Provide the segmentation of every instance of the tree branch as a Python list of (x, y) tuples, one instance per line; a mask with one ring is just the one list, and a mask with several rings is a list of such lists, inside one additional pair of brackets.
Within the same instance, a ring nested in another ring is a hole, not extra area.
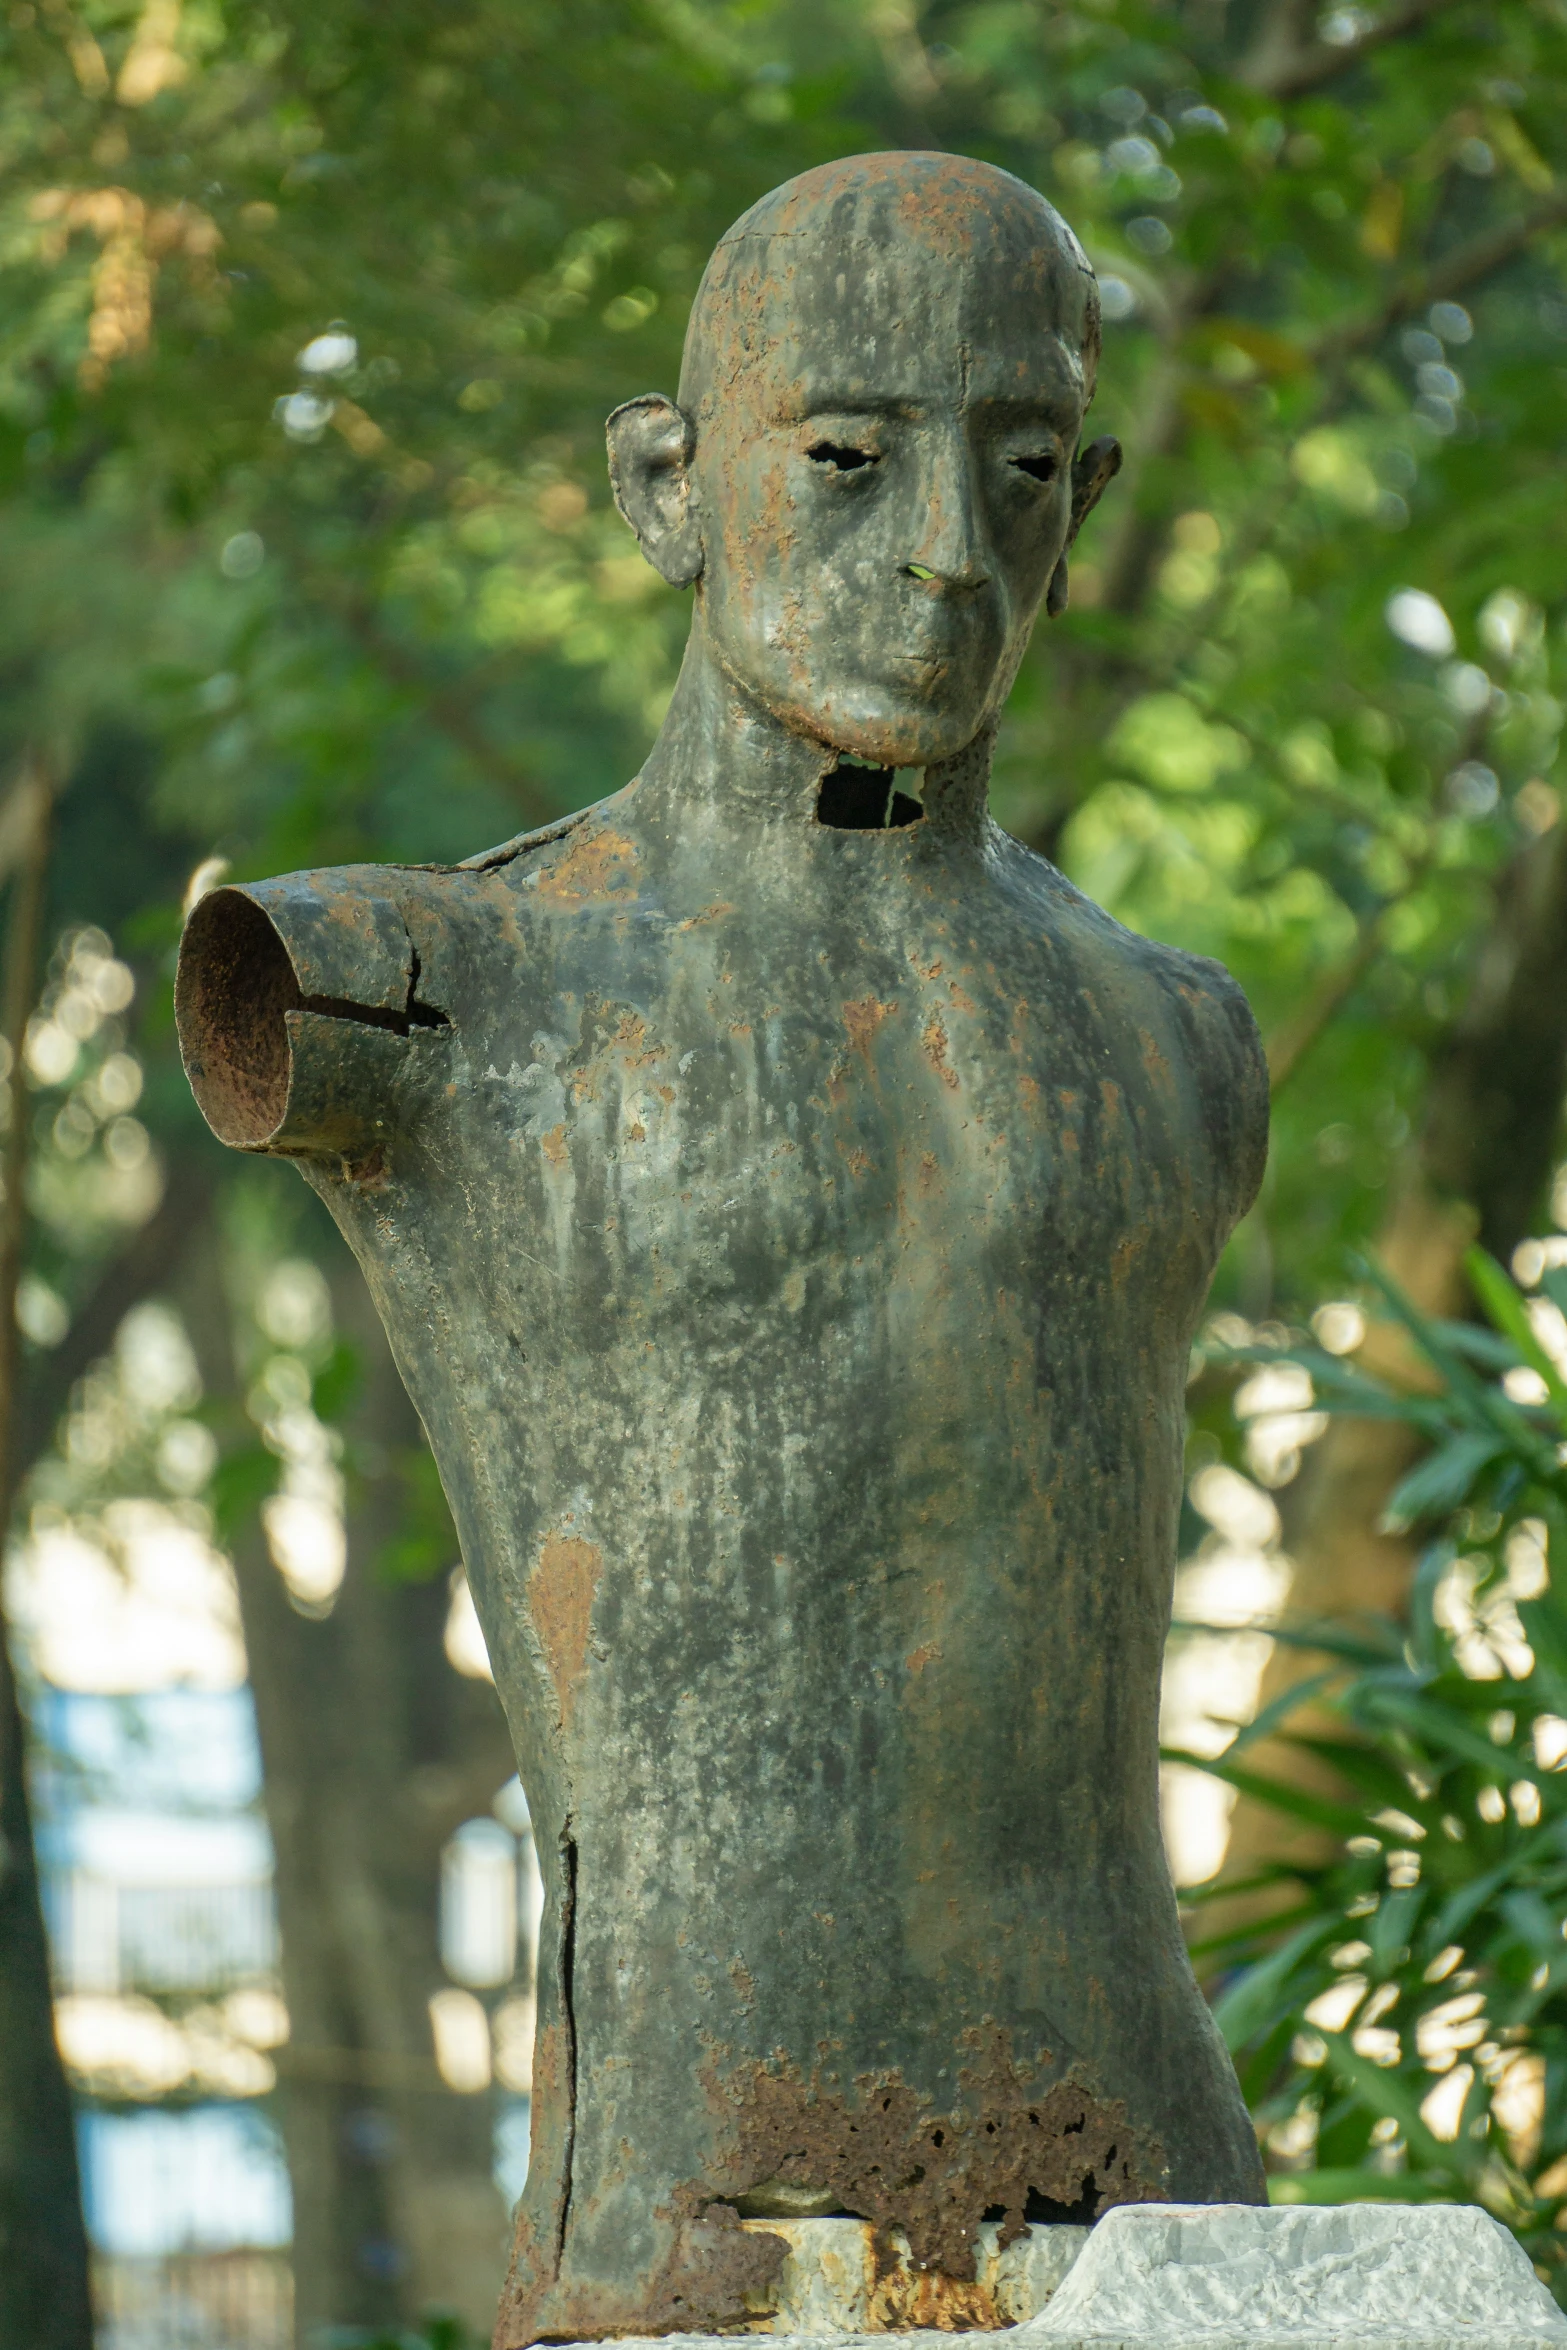
[[(1127, 434), (1128, 464), (1123, 477), (1123, 518), (1103, 559), (1101, 606), (1126, 617), (1136, 612), (1142, 603), (1164, 535), (1163, 519), (1136, 511), (1137, 484), (1150, 463), (1177, 451), (1186, 429), (1176, 345), (1194, 321), (1216, 307), (1227, 281), (1223, 271), (1212, 271), (1195, 283), (1172, 317), (1167, 334), (1167, 353), (1156, 373), (1139, 426)], [(1373, 347), (1394, 324), (1435, 302), (1467, 291), (1567, 218), (1566, 187), (1551, 194), (1528, 211), (1473, 236), (1431, 264), (1406, 276), (1375, 311), (1322, 337), (1308, 352), (1313, 363), (1332, 370), (1354, 353)], [(1301, 421), (1301, 432), (1333, 410), (1344, 390), (1341, 377), (1329, 385), (1309, 417)], [(1203, 618), (1218, 598), (1204, 606)]]
[(33, 1358), (18, 1403), (14, 1453), (18, 1479), (26, 1474), (49, 1444), (75, 1384), (109, 1349), (121, 1322), (133, 1307), (165, 1285), (212, 1211), (212, 1177), (196, 1158), (180, 1158), (168, 1172), (161, 1204), (107, 1265), (58, 1346)]
[(1453, 248), (1438, 260), (1406, 277), (1375, 312), (1322, 338), (1311, 355), (1321, 363), (1376, 344), (1392, 325), (1436, 301), (1466, 291), (1527, 248), (1536, 238), (1567, 221), (1567, 187), (1554, 192), (1530, 210), (1480, 233)]
[(397, 685), (416, 694), (424, 713), (461, 749), (477, 770), (501, 786), (531, 823), (544, 823), (561, 811), (542, 794), (538, 780), (521, 769), (479, 730), (467, 701), (457, 692), (433, 685), (417, 660), (385, 633), (365, 599), (356, 595), (346, 598), (326, 597), (367, 655)]
[(1482, 943), (1466, 1006), (1435, 1063), (1419, 1147), (1425, 1179), (1439, 1196), (1469, 1201), (1479, 1210), (1481, 1242), (1505, 1261), (1530, 1227), (1553, 1167), (1567, 1077), (1567, 825), (1558, 824), (1517, 856), (1501, 877), (1493, 921)]
[(1378, 906), (1361, 920), (1355, 944), (1340, 964), (1328, 973), (1306, 1005), (1267, 1042), (1266, 1053), (1272, 1098), (1277, 1096), (1376, 959), (1381, 949), (1384, 922), (1394, 900)]
[(1237, 79), (1260, 94), (1281, 99), (1296, 98), (1337, 78), (1379, 48), (1419, 28), (1428, 19), (1454, 4), (1454, 0), (1404, 0), (1404, 5), (1387, 9), (1354, 41), (1341, 45), (1317, 40), (1298, 45), (1280, 41), (1271, 25), (1238, 71)]

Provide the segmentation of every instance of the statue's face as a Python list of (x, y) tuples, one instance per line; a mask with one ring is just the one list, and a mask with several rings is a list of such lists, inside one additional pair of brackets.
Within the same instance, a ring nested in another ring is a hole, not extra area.
[(730, 304), (714, 307), (716, 345), (696, 420), (691, 482), (702, 545), (702, 622), (710, 649), (730, 676), (792, 728), (883, 765), (930, 765), (964, 748), (1005, 699), (1069, 530), (1073, 458), (1087, 398), (1082, 357), (1085, 283), (1067, 256), (997, 233), (983, 220), (915, 224), (890, 242), (851, 232), (757, 241), (765, 258), (736, 266)]

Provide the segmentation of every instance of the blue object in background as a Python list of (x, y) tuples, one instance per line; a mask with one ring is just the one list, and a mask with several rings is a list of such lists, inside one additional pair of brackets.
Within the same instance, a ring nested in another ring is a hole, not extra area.
[(531, 2100), (525, 2096), (508, 2099), (499, 2106), (495, 2119), (493, 2175), (509, 2209), (514, 2207), (523, 2190), (528, 2175), (531, 2120)]
[(97, 2251), (119, 2257), (154, 2257), (176, 2252), (285, 2247), (291, 2240), (291, 2202), (286, 2164), (275, 2124), (253, 2105), (215, 2103), (172, 2112), (87, 2111), (79, 2117), (79, 2138), (87, 2225)]

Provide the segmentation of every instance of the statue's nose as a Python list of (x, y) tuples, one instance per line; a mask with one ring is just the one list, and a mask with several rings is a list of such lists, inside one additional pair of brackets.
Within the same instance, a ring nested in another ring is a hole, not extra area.
[(904, 575), (939, 590), (973, 591), (985, 585), (990, 575), (988, 551), (970, 455), (962, 436), (954, 435), (952, 441), (934, 451), (923, 491), (926, 509), (920, 540), (902, 567)]

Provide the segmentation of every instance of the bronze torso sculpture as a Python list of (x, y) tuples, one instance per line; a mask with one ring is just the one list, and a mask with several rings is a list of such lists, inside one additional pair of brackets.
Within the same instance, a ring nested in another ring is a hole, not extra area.
[[(971, 2275), (975, 2228), (1146, 2198), (1261, 2200), (1251, 2125), (1185, 1957), (1158, 1829), (1156, 1715), (1174, 1557), (1188, 1347), (1219, 1249), (1258, 1183), (1267, 1087), (1250, 1015), (1220, 969), (1129, 935), (988, 820), (989, 736), (1040, 599), (1063, 600), (1065, 545), (1114, 462), (1105, 443), (1071, 466), (1096, 343), (1092, 283), (1067, 230), (1018, 182), (962, 159), (894, 155), (830, 167), (765, 201), (718, 250), (694, 318), (681, 403), (638, 401), (611, 422), (617, 494), (665, 576), (701, 580), (692, 646), (668, 723), (642, 775), (608, 803), (456, 869), (349, 868), (212, 894), (188, 928), (179, 1005), (192, 1083), (225, 1140), (296, 1155), (362, 1262), (451, 1496), (547, 1870), (532, 2164), (499, 2342), (733, 2325), (783, 2247), (740, 2213), (845, 2210), (906, 2231), (917, 2262)], [(848, 758), (924, 769), (923, 797), (890, 798), (892, 775)]]

